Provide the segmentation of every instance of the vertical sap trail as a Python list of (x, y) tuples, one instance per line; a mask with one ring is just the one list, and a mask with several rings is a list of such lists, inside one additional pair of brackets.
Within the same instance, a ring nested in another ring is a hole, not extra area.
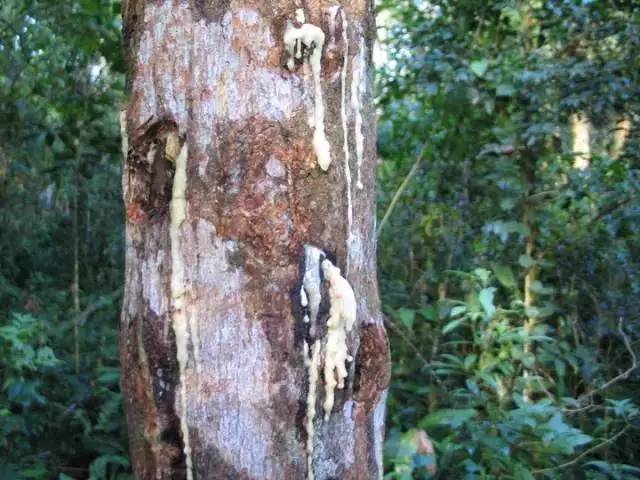
[(315, 430), (314, 425), (314, 421), (316, 414), (317, 386), (319, 381), (321, 340), (315, 340), (310, 353), (307, 342), (304, 343), (304, 359), (308, 374), (308, 383), (307, 406), (306, 420), (307, 442), (306, 448), (307, 456), (308, 480), (314, 480), (313, 460), (314, 444), (314, 436)]
[(182, 255), (180, 229), (186, 217), (186, 200), (188, 147), (185, 141), (175, 162), (175, 169), (170, 207), (170, 242), (172, 263), (171, 278), (171, 290), (172, 324), (176, 339), (177, 357), (179, 365), (180, 385), (180, 421), (184, 447), (184, 453), (186, 461), (187, 480), (193, 480), (193, 469), (187, 417), (186, 371), (188, 359), (189, 332), (185, 309), (185, 297), (184, 260)]
[(119, 117), (120, 126), (121, 142), (121, 149), (123, 161), (126, 162), (128, 154), (129, 146), (128, 136), (127, 131), (127, 110), (121, 110)]
[[(120, 111), (119, 117), (121, 140), (121, 148), (123, 165), (126, 173), (129, 146), (129, 139), (127, 129), (127, 113), (126, 108)], [(128, 328), (129, 320), (129, 315), (122, 315), (123, 325), (122, 327), (125, 332)], [(123, 192), (126, 192), (128, 185), (126, 180), (127, 176), (126, 175), (122, 175), (121, 183)]]
[(342, 37), (344, 46), (343, 59), (343, 64), (341, 74), (341, 111), (343, 135), (344, 165), (345, 171), (347, 202), (347, 253), (345, 263), (345, 274), (349, 274), (349, 253), (352, 240), (353, 209), (351, 188), (352, 180), (350, 166), (350, 156), (348, 138), (347, 103), (347, 80), (349, 52), (348, 29), (348, 24), (344, 8), (340, 8), (340, 12), (342, 23)]
[(325, 114), (322, 88), (321, 81), (322, 77), (321, 68), (321, 58), (324, 39), (323, 33), (321, 37), (319, 34), (314, 42), (314, 50), (310, 57), (311, 66), (314, 79), (315, 91), (315, 128), (313, 140), (313, 144), (318, 160), (320, 166), (323, 170), (327, 170), (331, 162), (330, 145), (326, 137), (324, 119)]
[(322, 280), (320, 275), (321, 263), (325, 256), (324, 252), (316, 247), (309, 245), (305, 245), (305, 271), (302, 287), (306, 295), (300, 299), (308, 304), (302, 306), (308, 308), (308, 312), (307, 316), (310, 322), (310, 335), (315, 338), (316, 330), (316, 323), (321, 301), (321, 284)]
[(304, 323), (310, 323), (309, 336), (314, 339), (310, 352), (309, 345), (305, 340), (303, 347), (303, 359), (307, 369), (308, 385), (306, 420), (307, 441), (306, 445), (308, 469), (307, 480), (314, 480), (313, 462), (314, 442), (314, 422), (316, 414), (316, 405), (321, 357), (321, 339), (316, 338), (316, 323), (321, 300), (321, 263), (325, 256), (323, 251), (311, 245), (306, 245), (304, 250), (305, 254), (305, 271), (300, 292), (301, 305), (305, 310)]
[(361, 38), (358, 53), (354, 64), (352, 68), (351, 103), (355, 116), (355, 130), (357, 169), (357, 188), (362, 190), (363, 186), (361, 179), (361, 167), (363, 162), (364, 152), (363, 120), (361, 108), (362, 99), (361, 98), (366, 92), (366, 47), (364, 42), (364, 38)]
[[(287, 63), (288, 70), (293, 70), (295, 66), (295, 59), (302, 59), (302, 45), (311, 51), (309, 58), (314, 81), (315, 92), (313, 145), (317, 158), (318, 163), (322, 170), (327, 171), (331, 162), (331, 147), (326, 137), (324, 120), (325, 114), (322, 86), (322, 52), (325, 41), (325, 35), (321, 28), (305, 22), (299, 29), (289, 22), (284, 35), (284, 43), (289, 56)], [(305, 18), (299, 10), (296, 15), (298, 21)]]

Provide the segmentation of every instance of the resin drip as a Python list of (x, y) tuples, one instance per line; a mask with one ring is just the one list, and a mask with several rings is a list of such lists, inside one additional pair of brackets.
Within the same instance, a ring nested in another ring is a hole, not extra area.
[(187, 480), (193, 480), (193, 469), (187, 417), (186, 371), (188, 359), (189, 330), (187, 326), (187, 317), (185, 311), (185, 296), (184, 263), (181, 249), (180, 228), (186, 217), (187, 207), (186, 200), (188, 147), (186, 141), (176, 159), (170, 206), (170, 244), (172, 264), (170, 288), (171, 292), (171, 301), (172, 311), (171, 315), (172, 325), (176, 337), (177, 357), (179, 366), (180, 384), (180, 423), (183, 440), (187, 474)]
[(354, 292), (347, 280), (341, 275), (340, 269), (334, 266), (330, 260), (326, 259), (322, 263), (324, 277), (329, 283), (330, 309), (330, 315), (327, 325), (328, 329), (324, 363), (325, 395), (324, 406), (325, 420), (329, 418), (334, 404), (335, 388), (342, 389), (344, 385), (344, 380), (347, 376), (346, 363), (352, 361), (352, 357), (348, 353), (346, 340), (348, 332), (352, 330), (356, 320), (356, 304)]
[(308, 385), (307, 404), (306, 421), (307, 443), (306, 447), (307, 455), (308, 471), (307, 480), (314, 480), (313, 462), (314, 440), (315, 429), (314, 428), (314, 421), (316, 413), (317, 387), (319, 378), (320, 364), (320, 356), (321, 344), (320, 340), (316, 340), (310, 352), (306, 340), (304, 343), (304, 359), (308, 374)]
[(348, 23), (344, 9), (340, 9), (340, 15), (342, 23), (342, 38), (344, 46), (343, 61), (341, 76), (341, 111), (343, 135), (344, 167), (345, 171), (347, 204), (347, 242), (346, 273), (349, 272), (349, 252), (352, 241), (353, 208), (352, 201), (352, 194), (351, 190), (352, 182), (350, 166), (350, 156), (348, 138), (347, 103), (347, 79), (349, 50), (348, 35)]
[[(325, 171), (329, 168), (331, 161), (331, 148), (325, 134), (323, 97), (321, 80), (322, 72), (321, 58), (326, 34), (318, 27), (307, 22), (298, 27), (294, 26), (291, 22), (288, 22), (284, 36), (284, 43), (289, 56), (286, 67), (292, 72), (294, 68), (296, 59), (302, 59), (304, 46), (310, 52), (309, 59), (314, 80), (315, 92), (314, 115), (314, 129), (313, 144), (319, 166)], [(298, 22), (304, 20), (304, 16), (299, 9), (296, 15)]]
[(351, 90), (351, 103), (355, 116), (355, 130), (357, 169), (357, 188), (362, 190), (363, 186), (361, 179), (361, 166), (363, 162), (364, 152), (363, 120), (361, 109), (361, 98), (366, 92), (366, 65), (365, 60), (366, 48), (362, 37), (360, 44), (356, 63), (353, 67)]

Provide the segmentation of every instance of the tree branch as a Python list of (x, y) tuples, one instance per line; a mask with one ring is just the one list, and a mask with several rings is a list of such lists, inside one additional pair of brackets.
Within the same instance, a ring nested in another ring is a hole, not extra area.
[(612, 437), (586, 450), (572, 460), (557, 466), (542, 469), (534, 470), (530, 473), (535, 474), (545, 473), (566, 468), (576, 464), (581, 460), (592, 453), (614, 442), (631, 428), (631, 425), (626, 425), (625, 427)]
[(437, 375), (432, 371), (433, 368), (429, 361), (423, 355), (420, 350), (412, 341), (403, 330), (392, 321), (384, 315), (384, 321), (386, 326), (400, 337), (409, 347), (414, 353), (418, 359), (422, 362), (424, 367), (429, 370), (431, 374), (438, 384), (441, 385), (441, 382)]
[(624, 206), (632, 201), (634, 197), (629, 196), (611, 205), (604, 209), (600, 212), (589, 222), (588, 226), (592, 225), (604, 217), (615, 211), (617, 209)]
[[(628, 337), (624, 332), (622, 322), (622, 318), (620, 318), (618, 324), (618, 331), (622, 338), (626, 348), (630, 355), (632, 360), (631, 366), (624, 372), (609, 380), (599, 387), (592, 390), (582, 395), (576, 400), (579, 405), (587, 400), (593, 400), (594, 395), (607, 389), (619, 381), (628, 379), (631, 373), (638, 368), (638, 359), (631, 345), (631, 343)], [(589, 406), (572, 409), (565, 409), (565, 412), (570, 413), (576, 413), (587, 409), (593, 405), (587, 405)]]
[(426, 149), (426, 143), (421, 148), (420, 152), (415, 161), (412, 167), (395, 193), (376, 231), (376, 239), (380, 236), (382, 230), (387, 222), (401, 195), (406, 188), (410, 180), (415, 173), (424, 156)]

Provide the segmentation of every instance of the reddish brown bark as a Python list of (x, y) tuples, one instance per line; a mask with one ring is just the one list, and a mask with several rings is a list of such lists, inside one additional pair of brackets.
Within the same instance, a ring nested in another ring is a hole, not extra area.
[[(323, 338), (330, 305), (325, 284), (315, 338), (303, 321), (300, 292), (304, 270), (304, 245), (313, 245), (325, 252), (351, 284), (357, 301), (357, 325), (347, 338), (352, 361), (344, 390), (336, 390), (336, 402), (327, 421), (322, 416), (324, 381), (319, 379), (312, 466), (315, 479), (367, 479), (380, 478), (385, 396), (388, 383), (388, 346), (380, 312), (376, 278), (374, 216), (375, 120), (371, 97), (370, 60), (374, 30), (372, 1), (346, 0), (342, 12), (329, 9), (333, 3), (315, 0), (304, 2), (306, 21), (322, 28), (326, 36), (322, 59), (322, 83), (327, 137), (331, 145), (332, 164), (326, 173), (318, 167), (308, 118), (313, 111), (314, 85), (308, 60), (298, 60), (293, 71), (287, 70), (283, 34), (301, 4), (291, 1), (130, 0), (124, 4), (124, 32), (130, 72), (128, 82), (129, 101), (124, 114), (128, 150), (123, 177), (127, 222), (127, 265), (121, 336), (123, 384), (135, 476), (140, 479), (187, 478), (186, 441), (190, 444), (193, 479), (308, 479), (306, 414), (309, 382), (302, 344)], [(188, 360), (180, 371), (172, 320), (176, 308), (172, 280), (171, 201), (177, 153), (187, 144), (186, 220), (179, 226), (179, 255), (184, 269), (185, 313), (189, 327)], [(356, 116), (360, 113), (363, 123), (362, 190), (356, 187), (357, 161)], [(362, 92), (353, 91), (352, 79), (361, 57), (366, 63)], [(343, 114), (346, 119), (351, 182), (347, 181), (344, 146)], [(359, 109), (350, 103), (353, 94), (359, 95)], [(183, 391), (187, 394), (184, 407), (179, 399)], [(188, 439), (180, 425), (186, 420)], [(345, 42), (343, 17), (348, 23)]]

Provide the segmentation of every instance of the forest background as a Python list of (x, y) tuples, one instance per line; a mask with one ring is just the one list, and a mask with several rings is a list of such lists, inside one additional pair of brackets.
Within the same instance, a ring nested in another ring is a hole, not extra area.
[[(640, 479), (640, 378), (638, 368), (640, 322), (640, 7), (632, 1), (543, 0), (505, 0), (395, 1), (378, 1), (377, 104), (379, 112), (378, 229), (379, 280), (394, 359), (385, 451), (386, 479)], [(117, 330), (123, 279), (123, 219), (120, 178), (121, 158), (117, 114), (124, 97), (120, 2), (113, 0), (3, 0), (0, 5), (0, 470), (0, 479), (131, 479), (119, 382)]]

